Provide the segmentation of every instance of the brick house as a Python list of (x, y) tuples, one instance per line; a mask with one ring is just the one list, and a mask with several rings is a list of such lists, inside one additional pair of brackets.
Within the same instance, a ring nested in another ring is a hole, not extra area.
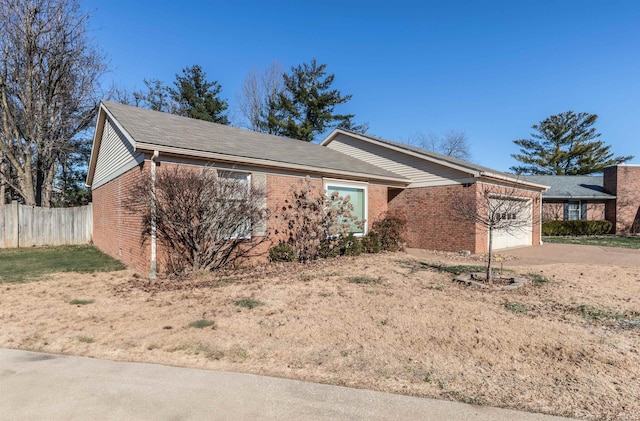
[[(365, 220), (365, 233), (376, 219), (389, 210), (402, 209), (408, 217), (408, 246), (453, 251), (468, 250), (474, 253), (486, 252), (488, 235), (472, 223), (461, 223), (451, 216), (451, 202), (457, 194), (474, 195), (485, 186), (509, 186), (517, 189), (530, 204), (529, 212), (521, 217), (530, 218), (530, 226), (520, 236), (505, 232), (494, 240), (494, 248), (540, 245), (540, 227), (539, 220), (541, 197), (544, 186), (469, 163), (416, 148), (342, 130), (335, 130), (319, 145), (105, 101), (100, 105), (86, 184), (92, 188), (94, 217), (93, 244), (108, 254), (139, 270), (154, 270), (157, 260), (163, 253), (161, 244), (154, 245), (142, 236), (142, 219), (127, 210), (126, 205), (133, 184), (139, 182), (143, 174), (158, 171), (175, 166), (207, 166), (234, 173), (248, 183), (261, 183), (267, 190), (266, 206), (271, 210), (281, 206), (292, 185), (307, 176), (320, 188), (349, 194), (355, 207), (355, 213)], [(253, 227), (252, 237), (268, 236), (274, 221), (269, 220), (260, 227)]]
[(635, 234), (640, 233), (640, 165), (623, 164), (606, 167), (601, 176), (561, 176), (547, 175), (522, 177), (526, 180), (551, 187), (542, 194), (543, 204), (543, 220), (607, 220), (612, 222), (615, 234)]

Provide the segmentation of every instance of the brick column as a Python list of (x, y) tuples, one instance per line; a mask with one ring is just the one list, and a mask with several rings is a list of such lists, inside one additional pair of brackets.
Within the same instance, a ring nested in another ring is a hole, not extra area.
[(612, 222), (616, 234), (623, 234), (640, 233), (640, 165), (626, 165), (611, 166), (604, 169), (603, 187), (605, 192), (616, 195), (615, 201), (608, 201), (605, 208), (605, 219)]

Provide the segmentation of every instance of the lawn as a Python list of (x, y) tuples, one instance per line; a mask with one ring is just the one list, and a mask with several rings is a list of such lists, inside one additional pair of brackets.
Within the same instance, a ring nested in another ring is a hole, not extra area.
[(543, 242), (550, 243), (556, 243), (599, 246), (616, 247), (635, 249), (640, 249), (640, 236), (615, 236), (610, 236), (551, 236), (543, 237)]
[(93, 272), (105, 272), (121, 270), (125, 268), (122, 263), (111, 258), (92, 246), (61, 246), (55, 247), (8, 249), (0, 249), (0, 283), (9, 282), (22, 282), (35, 279), (51, 273), (66, 272), (88, 273)]
[(12, 348), (207, 369), (254, 373), (330, 384), (596, 420), (639, 420), (640, 410), (640, 266), (558, 264), (509, 267), (515, 274), (528, 276), (532, 282), (514, 291), (495, 291), (468, 287), (451, 281), (458, 268), (477, 264), (477, 260), (456, 255), (426, 254), (421, 260), (399, 252), (321, 261), (306, 265), (276, 264), (216, 275), (202, 274), (186, 279), (159, 279), (151, 281), (130, 271), (83, 274), (60, 273), (47, 276), (47, 281), (3, 284), (0, 309), (0, 346)]

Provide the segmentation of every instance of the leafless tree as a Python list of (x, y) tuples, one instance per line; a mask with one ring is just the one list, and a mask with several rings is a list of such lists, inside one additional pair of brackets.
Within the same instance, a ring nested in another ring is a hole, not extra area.
[(139, 90), (135, 90), (131, 91), (125, 87), (118, 87), (114, 85), (110, 90), (111, 91), (107, 94), (107, 98), (112, 101), (127, 105), (138, 107), (142, 107), (143, 104), (146, 98), (145, 93)]
[(416, 146), (456, 158), (466, 160), (470, 160), (470, 148), (465, 131), (460, 131), (450, 130), (443, 135), (445, 136), (439, 136), (433, 133), (426, 134), (418, 132), (408, 137), (405, 141), (405, 143)]
[(453, 201), (453, 210), (459, 219), (473, 223), (481, 230), (488, 234), (488, 257), (486, 273), (486, 282), (490, 284), (492, 280), (493, 240), (494, 233), (498, 230), (512, 234), (516, 234), (529, 228), (538, 219), (532, 213), (532, 198), (522, 190), (512, 187), (476, 183), (464, 189), (474, 188), (475, 192), (471, 194), (466, 191), (457, 195)]
[(88, 40), (86, 27), (88, 16), (80, 11), (80, 2), (76, 0), (0, 0), (0, 116), (0, 150), (18, 177), (14, 180), (7, 177), (5, 172), (0, 173), (7, 186), (17, 192), (28, 205), (49, 206), (55, 178), (59, 168), (61, 154), (68, 157), (73, 147), (73, 139), (82, 133), (93, 120), (99, 100), (96, 94), (99, 79), (106, 69), (102, 55)]
[(238, 111), (243, 121), (239, 124), (251, 130), (257, 131), (266, 132), (265, 124), (269, 111), (269, 105), (275, 103), (278, 95), (283, 89), (283, 67), (279, 62), (275, 61), (261, 73), (255, 67), (248, 73), (237, 97), (237, 105)]
[(158, 171), (155, 184), (155, 193), (152, 189), (153, 184), (150, 175), (142, 177), (132, 190), (129, 199), (129, 210), (143, 216), (143, 242), (151, 234), (154, 212), (157, 239), (167, 253), (168, 269), (175, 273), (186, 271), (213, 270), (227, 266), (246, 256), (267, 239), (266, 235), (252, 236), (253, 231), (265, 221), (269, 214), (265, 206), (266, 187), (252, 183), (235, 173), (210, 168), (176, 166)]

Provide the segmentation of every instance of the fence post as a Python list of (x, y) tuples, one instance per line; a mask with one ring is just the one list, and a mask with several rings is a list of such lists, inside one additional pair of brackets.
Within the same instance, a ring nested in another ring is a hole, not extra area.
[(14, 200), (11, 204), (5, 205), (5, 248), (17, 248), (20, 246), (19, 241), (19, 217), (18, 202)]

